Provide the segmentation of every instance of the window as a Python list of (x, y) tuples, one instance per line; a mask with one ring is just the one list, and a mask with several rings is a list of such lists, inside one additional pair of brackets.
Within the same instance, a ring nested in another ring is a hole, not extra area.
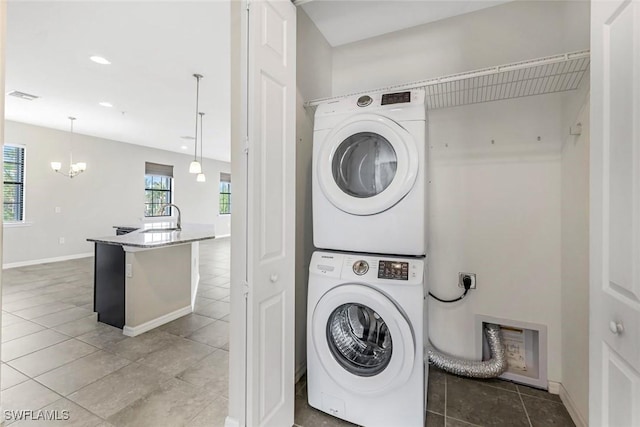
[(20, 222), (24, 221), (24, 185), (25, 163), (25, 148), (20, 146), (8, 145), (3, 145), (3, 220), (6, 222)]
[(172, 202), (173, 198), (172, 190), (173, 178), (173, 166), (159, 164), (147, 162), (145, 164), (145, 217), (149, 217), (170, 216), (172, 212), (170, 207), (165, 206)]
[(231, 214), (231, 178), (230, 174), (226, 173), (220, 173), (219, 200), (219, 214)]

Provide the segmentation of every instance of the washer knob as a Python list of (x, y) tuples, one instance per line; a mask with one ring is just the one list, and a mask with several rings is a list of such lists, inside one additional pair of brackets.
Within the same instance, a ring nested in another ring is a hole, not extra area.
[(369, 266), (367, 262), (363, 260), (357, 260), (353, 265), (353, 270), (356, 275), (364, 275), (369, 270)]
[(373, 100), (370, 96), (366, 95), (359, 97), (357, 101), (357, 105), (360, 107), (365, 107), (371, 104)]

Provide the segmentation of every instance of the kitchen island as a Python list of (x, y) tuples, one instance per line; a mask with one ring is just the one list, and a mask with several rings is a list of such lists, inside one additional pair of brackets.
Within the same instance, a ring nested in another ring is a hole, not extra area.
[(138, 335), (190, 313), (193, 311), (199, 278), (199, 241), (216, 238), (213, 226), (197, 225), (186, 225), (177, 230), (175, 223), (157, 222), (140, 225), (138, 229), (122, 235), (86, 239), (95, 243), (94, 280), (94, 310), (98, 316), (98, 321), (123, 329), (123, 333), (128, 336)]

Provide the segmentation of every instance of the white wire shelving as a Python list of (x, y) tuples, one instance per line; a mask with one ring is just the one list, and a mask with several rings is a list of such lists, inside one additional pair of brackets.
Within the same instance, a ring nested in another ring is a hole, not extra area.
[(590, 50), (583, 50), (492, 67), (409, 83), (333, 97), (314, 100), (305, 103), (305, 107), (314, 107), (322, 103), (333, 101), (349, 96), (382, 91), (397, 91), (423, 87), (426, 91), (427, 109), (437, 109), (538, 95), (568, 91), (577, 89), (588, 71), (590, 63)]

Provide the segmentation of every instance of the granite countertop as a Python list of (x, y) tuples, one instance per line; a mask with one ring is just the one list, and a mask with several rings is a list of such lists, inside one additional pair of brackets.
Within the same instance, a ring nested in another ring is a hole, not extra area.
[(166, 246), (184, 244), (204, 240), (215, 239), (214, 225), (192, 224), (183, 224), (182, 230), (163, 230), (167, 228), (175, 228), (175, 222), (153, 222), (141, 224), (137, 226), (115, 226), (115, 228), (128, 228), (136, 230), (124, 235), (92, 238), (87, 238), (87, 241), (105, 244), (143, 248), (154, 248)]

